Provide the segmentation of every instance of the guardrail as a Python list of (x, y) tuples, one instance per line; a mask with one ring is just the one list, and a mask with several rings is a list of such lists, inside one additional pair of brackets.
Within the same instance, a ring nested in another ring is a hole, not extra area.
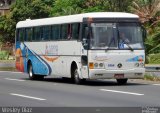
[(160, 65), (145, 65), (146, 72), (160, 72)]

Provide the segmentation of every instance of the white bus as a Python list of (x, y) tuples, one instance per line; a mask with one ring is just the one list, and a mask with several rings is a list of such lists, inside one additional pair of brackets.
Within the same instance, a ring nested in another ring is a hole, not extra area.
[(56, 17), (32, 20), (28, 19), (27, 20), (18, 22), (16, 28), (16, 68), (21, 71), (29, 74), (29, 79), (36, 79), (43, 78), (46, 76), (51, 76), (54, 78), (61, 77), (65, 77), (72, 78), (78, 85), (82, 80), (91, 79), (116, 79), (119, 84), (126, 84), (128, 79), (138, 79), (144, 77), (145, 70), (144, 66), (145, 60), (145, 53), (143, 40), (145, 37), (145, 31), (141, 25), (138, 16), (133, 14), (128, 13), (112, 12), (97, 12), (95, 13), (89, 13), (73, 15)]

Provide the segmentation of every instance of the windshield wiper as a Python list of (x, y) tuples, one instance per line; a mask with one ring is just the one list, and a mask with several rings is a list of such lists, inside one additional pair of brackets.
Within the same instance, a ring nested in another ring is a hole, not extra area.
[(108, 45), (108, 48), (105, 50), (109, 50), (112, 43), (116, 44), (115, 43), (115, 39), (113, 37)]
[(131, 51), (135, 51), (134, 50), (129, 44), (129, 42), (123, 39), (122, 40), (128, 47)]

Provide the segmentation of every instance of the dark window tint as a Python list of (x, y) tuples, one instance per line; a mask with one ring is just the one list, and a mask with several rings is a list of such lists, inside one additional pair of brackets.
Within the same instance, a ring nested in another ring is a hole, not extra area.
[(32, 39), (32, 28), (26, 28), (25, 31), (25, 41), (31, 41)]
[(53, 25), (52, 28), (52, 35), (51, 40), (56, 40), (60, 39), (60, 27), (61, 29), (60, 25)]
[(40, 27), (35, 27), (33, 31), (34, 31), (34, 33), (33, 38), (34, 36), (33, 40), (40, 41), (41, 36), (40, 31)]
[(61, 39), (67, 39), (68, 37), (67, 38), (68, 34), (68, 25), (66, 24), (64, 25), (62, 25), (61, 33), (62, 35), (61, 34)]
[(90, 32), (86, 33), (86, 29), (88, 29), (89, 32), (89, 29), (87, 24), (83, 24), (82, 29), (82, 39), (85, 38), (87, 39), (89, 35), (89, 33)]
[(72, 24), (72, 39), (78, 39), (79, 37), (80, 25), (79, 23), (74, 23), (76, 24)]
[(43, 29), (42, 33), (43, 31), (43, 37), (42, 35), (43, 39), (44, 40), (50, 40), (51, 32), (51, 27), (49, 26), (45, 26), (41, 29)]
[(23, 35), (24, 33), (24, 29), (22, 28), (20, 29), (18, 29), (18, 41), (22, 41), (23, 43), (24, 39), (24, 35)]
[(19, 36), (19, 29), (17, 29), (16, 32), (16, 41), (20, 41)]
[(68, 30), (67, 35), (67, 39), (71, 39), (72, 37), (72, 24), (68, 24), (68, 28), (67, 32)]

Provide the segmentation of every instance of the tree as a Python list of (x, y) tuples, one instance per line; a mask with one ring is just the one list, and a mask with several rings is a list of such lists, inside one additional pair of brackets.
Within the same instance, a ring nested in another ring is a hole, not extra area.
[(103, 11), (101, 12), (107, 11), (105, 9), (107, 5), (107, 4), (106, 0), (84, 0), (82, 4), (83, 13), (84, 12), (98, 12)]
[(146, 53), (149, 54), (155, 54), (160, 53), (160, 31), (159, 33), (160, 29), (160, 28), (157, 28), (157, 32), (153, 33), (154, 34), (149, 35), (145, 42), (146, 46)]
[(28, 18), (33, 19), (35, 19), (49, 17), (50, 12), (51, 8), (52, 7), (49, 7), (53, 5), (48, 5), (46, 4), (52, 3), (55, 1), (53, 0), (45, 0), (45, 2), (42, 2), (42, 0), (16, 0), (16, 1), (11, 7), (10, 11), (11, 11), (8, 15), (3, 17), (4, 18), (3, 22), (0, 23), (1, 28), (0, 28), (2, 32), (3, 36), (2, 36), (4, 41), (7, 41), (14, 42), (15, 32), (17, 22), (28, 19)]
[(115, 12), (129, 12), (130, 11), (130, 7), (133, 0), (104, 0), (107, 1), (108, 6), (106, 6), (106, 10), (108, 11)]
[(16, 0), (16, 2), (11, 8), (11, 18), (15, 20), (16, 22), (19, 21), (24, 20), (28, 18), (32, 19), (41, 18), (48, 17), (50, 12), (50, 7), (40, 0)]
[(133, 6), (131, 8), (133, 13), (137, 14), (138, 15), (139, 15), (141, 21), (146, 28), (148, 33), (148, 36), (145, 42), (146, 46), (146, 53), (149, 54), (153, 54), (160, 53), (160, 26), (159, 28), (160, 22), (160, 0), (136, 0), (133, 2)]
[(81, 7), (82, 3), (83, 0), (55, 0), (52, 10), (50, 15), (53, 16), (61, 16), (59, 15), (63, 16), (61, 15), (77, 14), (82, 12), (82, 11)]
[(133, 0), (55, 0), (54, 4), (52, 9), (51, 16), (56, 16), (72, 14), (82, 13), (93, 12), (103, 12), (108, 11), (112, 12), (117, 11), (129, 11), (129, 6), (131, 5), (131, 1)]
[(51, 7), (52, 7), (55, 1), (56, 0), (41, 0), (43, 3)]
[(157, 25), (160, 21), (160, 0), (136, 0), (133, 2), (133, 6), (131, 7), (132, 11), (133, 12), (138, 15), (139, 15), (140, 19), (143, 24), (145, 24), (146, 27), (151, 28), (152, 28)]

